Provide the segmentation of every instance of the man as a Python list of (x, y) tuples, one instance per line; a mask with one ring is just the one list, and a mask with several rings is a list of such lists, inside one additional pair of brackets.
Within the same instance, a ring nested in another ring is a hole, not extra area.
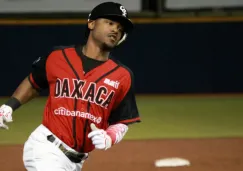
[(90, 152), (95, 149), (107, 150), (115, 144), (120, 142), (128, 130), (128, 125), (140, 121), (133, 88), (133, 74), (129, 69), (116, 60), (110, 57), (110, 51), (125, 40), (129, 32), (133, 28), (133, 24), (128, 18), (127, 10), (121, 4), (110, 2), (106, 2), (97, 6), (91, 11), (88, 21), (86, 34), (88, 38), (86, 44), (83, 46), (57, 47), (45, 56), (37, 59), (33, 64), (33, 69), (29, 76), (23, 80), (11, 97), (0, 109), (0, 127), (8, 129), (6, 122), (12, 122), (12, 113), (22, 105), (26, 103), (38, 95), (39, 91), (49, 88), (49, 94), (44, 111), (42, 124), (33, 131), (24, 145), (23, 158), (25, 168), (29, 171), (77, 171), (81, 169), (84, 162)]

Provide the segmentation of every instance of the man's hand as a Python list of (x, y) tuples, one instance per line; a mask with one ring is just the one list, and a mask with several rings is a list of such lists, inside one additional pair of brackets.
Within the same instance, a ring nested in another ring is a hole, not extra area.
[(101, 149), (106, 150), (112, 146), (112, 141), (110, 136), (108, 135), (107, 135), (106, 131), (102, 129), (98, 129), (95, 125), (96, 124), (91, 123), (91, 125), (90, 126), (92, 131), (88, 134), (88, 138), (91, 138), (92, 142), (96, 149)]
[(12, 119), (12, 115), (13, 111), (11, 107), (6, 105), (2, 105), (0, 108), (0, 128), (9, 129), (7, 125), (6, 126), (5, 122), (10, 122), (14, 121)]

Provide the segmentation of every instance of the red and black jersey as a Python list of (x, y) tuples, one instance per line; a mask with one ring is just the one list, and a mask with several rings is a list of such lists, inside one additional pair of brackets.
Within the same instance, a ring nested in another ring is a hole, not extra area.
[(129, 124), (140, 121), (139, 115), (135, 98), (134, 91), (133, 75), (132, 71), (113, 58), (110, 58), (106, 61), (98, 61), (82, 55), (81, 46), (73, 46), (69, 47), (56, 48), (45, 57), (38, 58), (33, 64), (33, 69), (29, 76), (29, 80), (34, 88), (40, 90), (49, 88), (49, 94), (45, 109), (42, 123), (64, 142), (78, 151), (83, 152), (91, 152), (94, 148), (91, 141), (87, 136), (90, 131), (90, 123), (95, 123), (98, 128), (107, 129), (109, 125), (120, 123)]

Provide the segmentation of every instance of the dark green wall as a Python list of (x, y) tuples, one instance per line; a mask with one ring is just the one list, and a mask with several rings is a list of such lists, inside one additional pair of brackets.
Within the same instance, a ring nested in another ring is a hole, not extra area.
[[(242, 65), (243, 61), (242, 56), (243, 48), (242, 43), (243, 33), (243, 23), (200, 23), (166, 24), (137, 24), (135, 30), (129, 37), (126, 43), (117, 49), (112, 53), (121, 61), (133, 70), (135, 76), (136, 90), (137, 93), (199, 93), (230, 92), (243, 92), (243, 81), (242, 76), (243, 72)], [(0, 96), (6, 96), (10, 95), (21, 81), (30, 71), (32, 62), (40, 55), (45, 55), (53, 46), (60, 45), (69, 45), (82, 42), (85, 25), (45, 25), (43, 26), (0, 26), (1, 62), (0, 73), (1, 71), (1, 83)]]

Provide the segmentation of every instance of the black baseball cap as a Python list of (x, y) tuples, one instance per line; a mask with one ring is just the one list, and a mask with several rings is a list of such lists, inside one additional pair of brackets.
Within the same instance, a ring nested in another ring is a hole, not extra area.
[(89, 20), (95, 20), (99, 18), (105, 18), (110, 19), (116, 21), (120, 23), (124, 26), (124, 31), (127, 33), (133, 29), (133, 24), (129, 18), (128, 17), (128, 13), (124, 6), (118, 3), (114, 2), (105, 2), (98, 5), (93, 9), (89, 15), (88, 21)]

